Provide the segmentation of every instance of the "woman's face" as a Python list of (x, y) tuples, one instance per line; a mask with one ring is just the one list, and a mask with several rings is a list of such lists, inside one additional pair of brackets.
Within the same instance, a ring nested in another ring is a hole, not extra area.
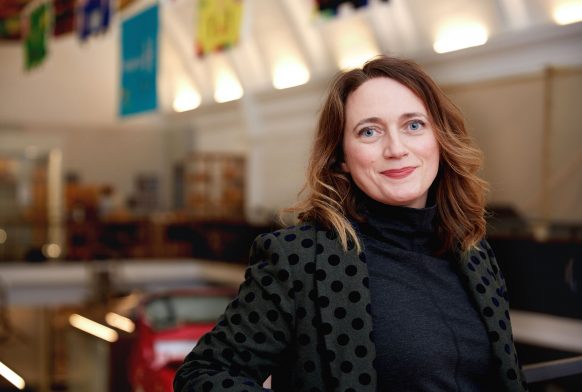
[(344, 161), (341, 168), (350, 174), (356, 185), (366, 194), (373, 199), (384, 204), (417, 208), (425, 207), (429, 188), (435, 179), (438, 171), (439, 161), (439, 148), (425, 105), (410, 89), (390, 78), (380, 77), (366, 81), (348, 96), (346, 104), (346, 119), (343, 140)]

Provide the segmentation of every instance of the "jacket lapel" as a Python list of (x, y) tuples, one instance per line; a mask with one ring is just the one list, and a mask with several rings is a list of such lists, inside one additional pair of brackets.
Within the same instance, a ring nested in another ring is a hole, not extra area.
[(316, 237), (317, 247), (315, 280), (318, 306), (320, 310), (320, 332), (323, 336), (325, 352), (321, 353), (325, 363), (329, 363), (332, 390), (341, 385), (341, 391), (350, 388), (359, 391), (376, 391), (376, 372), (373, 365), (376, 356), (375, 347), (372, 341), (372, 319), (370, 311), (370, 295), (368, 287), (368, 272), (364, 254), (359, 255), (354, 248), (346, 254), (341, 248), (333, 233), (328, 231), (317, 231)]
[(460, 256), (460, 270), (465, 279), (469, 292), (477, 307), (483, 321), (487, 329), (495, 363), (498, 368), (501, 379), (508, 391), (524, 391), (524, 380), (519, 365), (513, 341), (509, 312), (508, 298), (502, 274), (497, 265), (490, 247), (486, 242), (482, 241), (479, 248), (465, 253)]

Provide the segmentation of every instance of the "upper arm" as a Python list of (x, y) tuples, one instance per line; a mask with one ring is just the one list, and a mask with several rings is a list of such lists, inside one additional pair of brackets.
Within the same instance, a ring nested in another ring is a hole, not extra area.
[(176, 377), (174, 386), (176, 391), (189, 390), (198, 390), (205, 383), (235, 385), (245, 386), (246, 389), (253, 386), (261, 390), (260, 385), (269, 375), (274, 367), (280, 366), (283, 353), (288, 346), (292, 336), (294, 305), (288, 295), (291, 279), (289, 270), (283, 261), (286, 257), (276, 238), (270, 234), (256, 239), (251, 249), (250, 264), (245, 274), (245, 281), (241, 284), (238, 296), (230, 303), (213, 330), (204, 336), (199, 343), (186, 358)]

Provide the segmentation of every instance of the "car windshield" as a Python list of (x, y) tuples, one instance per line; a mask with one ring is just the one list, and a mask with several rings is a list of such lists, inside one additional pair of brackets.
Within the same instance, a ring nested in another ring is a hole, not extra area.
[(175, 296), (165, 296), (153, 299), (145, 306), (145, 312), (147, 320), (154, 330), (161, 330), (175, 327), (183, 324), (215, 322), (223, 312), (232, 298), (225, 296), (215, 296), (177, 295)]

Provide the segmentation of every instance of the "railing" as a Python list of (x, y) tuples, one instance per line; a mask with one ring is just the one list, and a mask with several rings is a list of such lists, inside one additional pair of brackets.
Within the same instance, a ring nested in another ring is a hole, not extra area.
[(574, 318), (560, 317), (548, 314), (512, 309), (511, 314), (515, 342), (537, 347), (574, 353), (573, 357), (524, 365), (523, 369), (526, 379), (530, 384), (575, 375), (582, 374), (582, 327), (582, 321)]
[(523, 366), (524, 375), (529, 384), (533, 383), (550, 380), (562, 377), (572, 376), (573, 375), (582, 374), (582, 355), (575, 357), (538, 363)]

